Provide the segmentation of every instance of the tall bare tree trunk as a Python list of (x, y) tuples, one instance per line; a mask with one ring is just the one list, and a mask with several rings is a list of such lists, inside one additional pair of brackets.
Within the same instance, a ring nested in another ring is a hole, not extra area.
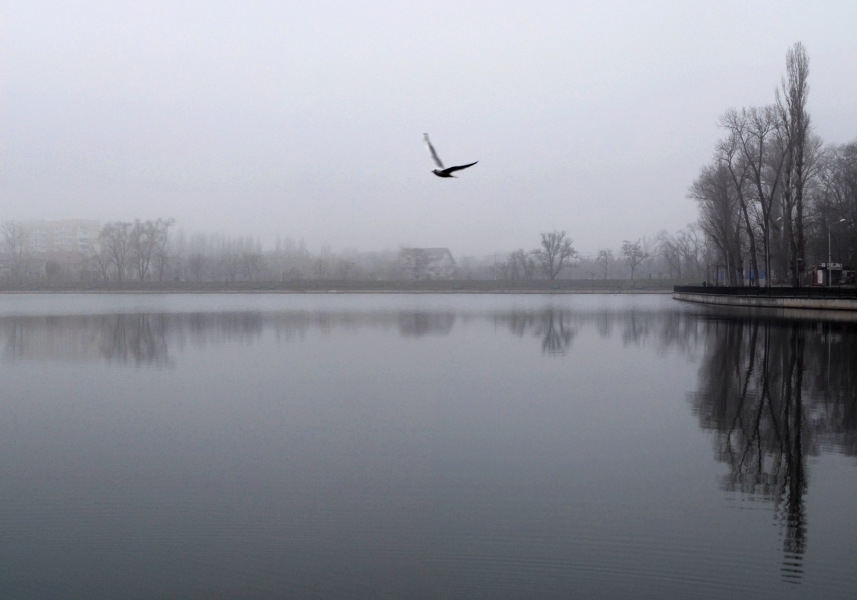
[(794, 215), (794, 226), (792, 245), (793, 270), (797, 274), (798, 261), (803, 263), (805, 259), (806, 241), (804, 226), (804, 212), (803, 197), (806, 184), (806, 159), (807, 145), (810, 129), (810, 118), (806, 108), (809, 89), (808, 84), (809, 62), (805, 47), (798, 41), (788, 50), (786, 58), (786, 75), (781, 83), (782, 90), (777, 90), (777, 102), (781, 118), (789, 137), (788, 144), (790, 173), (784, 178), (789, 188), (784, 193), (793, 205)]

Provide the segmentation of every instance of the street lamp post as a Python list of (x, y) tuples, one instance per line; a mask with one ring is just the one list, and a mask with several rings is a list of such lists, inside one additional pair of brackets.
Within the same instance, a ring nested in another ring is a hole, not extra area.
[[(828, 251), (827, 274), (826, 287), (830, 287), (831, 275), (831, 263), (832, 259), (831, 252), (831, 229), (828, 223)], [(847, 220), (843, 218), (836, 223), (841, 223)]]

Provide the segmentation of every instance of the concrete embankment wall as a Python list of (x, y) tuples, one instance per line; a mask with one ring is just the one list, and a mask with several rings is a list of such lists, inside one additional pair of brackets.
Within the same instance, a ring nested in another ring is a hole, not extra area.
[(731, 294), (719, 292), (715, 293), (708, 293), (696, 291), (683, 291), (676, 289), (673, 294), (674, 299), (683, 301), (720, 306), (730, 306), (760, 308), (787, 309), (832, 310), (857, 311), (857, 297), (846, 297), (827, 295), (788, 295), (780, 293), (773, 295), (755, 295), (740, 293)]

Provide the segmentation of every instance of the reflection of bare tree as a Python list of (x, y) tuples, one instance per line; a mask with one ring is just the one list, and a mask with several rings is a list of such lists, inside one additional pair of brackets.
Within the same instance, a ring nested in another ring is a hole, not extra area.
[(493, 315), (495, 323), (506, 325), (514, 335), (522, 337), (528, 334), (540, 338), (542, 342), (542, 353), (562, 355), (567, 351), (578, 331), (578, 327), (572, 323), (580, 321), (580, 316), (569, 311), (547, 308), (539, 311), (513, 311), (506, 313), (500, 313)]
[[(718, 459), (729, 465), (730, 471), (721, 484), (725, 490), (761, 496), (772, 501), (783, 532), (783, 551), (782, 576), (786, 581), (799, 582), (802, 574), (807, 531), (804, 500), (807, 489), (806, 457), (818, 453), (821, 439), (825, 438), (845, 452), (851, 452), (856, 429), (853, 417), (855, 404), (854, 365), (841, 365), (838, 371), (848, 382), (805, 381), (804, 373), (832, 373), (824, 363), (851, 360), (848, 352), (837, 352), (835, 360), (830, 349), (831, 337), (818, 335), (815, 322), (751, 319), (720, 320), (706, 321), (708, 339), (707, 354), (700, 372), (701, 389), (694, 399), (695, 409), (704, 428), (715, 430), (715, 448)], [(826, 324), (825, 328), (849, 329), (840, 339), (854, 345), (857, 333), (851, 324)]]
[(170, 364), (169, 351), (174, 344), (180, 346), (240, 341), (251, 343), (259, 339), (265, 330), (272, 330), (278, 344), (302, 338), (311, 330), (327, 333), (340, 328), (388, 328), (397, 330), (401, 336), (418, 338), (430, 334), (449, 334), (457, 322), (485, 319), (506, 328), (517, 336), (538, 338), (544, 354), (562, 355), (568, 351), (579, 332), (588, 326), (594, 326), (603, 338), (620, 332), (624, 344), (651, 345), (659, 352), (675, 349), (689, 356), (696, 352), (703, 332), (697, 318), (684, 311), (656, 310), (594, 310), (582, 311), (548, 307), (538, 309), (465, 312), (446, 309), (413, 311), (369, 310), (260, 312), (256, 311), (232, 312), (166, 313), (0, 317), (0, 347), (6, 360), (22, 357), (71, 360), (82, 359), (105, 360), (155, 366)]
[(402, 312), (398, 314), (398, 324), (401, 335), (408, 337), (420, 337), (429, 334), (449, 334), (453, 327), (456, 318), (454, 313), (450, 312), (438, 312), (417, 311), (413, 312)]
[(609, 313), (602, 313), (597, 315), (595, 321), (596, 328), (601, 338), (609, 338), (612, 334), (613, 329), (615, 322), (615, 318), (612, 318)]
[(13, 361), (18, 359), (53, 360), (98, 360), (112, 363), (159, 367), (172, 366), (171, 350), (175, 345), (183, 346), (188, 339), (192, 345), (202, 346), (212, 343), (240, 341), (250, 342), (260, 337), (266, 323), (265, 317), (259, 312), (235, 312), (231, 313), (149, 313), (49, 316), (20, 316), (0, 318), (0, 343), (4, 360)]
[(25, 327), (23, 327), (20, 318), (3, 320), (2, 329), (3, 351), (3, 355), (4, 359), (12, 362), (22, 357), (25, 351)]
[(170, 364), (167, 340), (168, 318), (164, 315), (71, 315), (67, 316), (19, 316), (0, 319), (0, 337), (4, 346), (3, 358), (14, 362), (18, 359), (37, 360), (104, 360), (122, 362), (133, 362), (138, 365), (166, 366)]
[(132, 362), (137, 366), (168, 366), (171, 362), (167, 340), (167, 315), (136, 314), (126, 315), (120, 314), (98, 319), (103, 332), (99, 337), (99, 348), (104, 358), (109, 362), (127, 363)]
[(691, 358), (696, 353), (704, 334), (695, 315), (685, 311), (601, 310), (583, 312), (550, 308), (535, 311), (519, 311), (498, 312), (490, 315), (496, 325), (505, 325), (515, 335), (521, 337), (530, 334), (542, 339), (542, 348), (544, 353), (563, 354), (568, 350), (577, 334), (586, 326), (594, 326), (601, 337), (610, 337), (616, 328), (620, 330), (624, 345), (638, 345), (653, 344), (657, 352), (662, 353), (668, 350), (677, 350)]
[(658, 352), (676, 347), (691, 355), (699, 344), (696, 320), (683, 311), (656, 310), (652, 311), (600, 310), (578, 311), (548, 307), (532, 310), (513, 310), (465, 312), (446, 309), (410, 311), (370, 310), (260, 312), (256, 311), (179, 313), (0, 317), (0, 347), (6, 360), (23, 357), (71, 360), (86, 359), (130, 362), (142, 366), (159, 366), (170, 364), (169, 351), (172, 345), (184, 346), (236, 341), (255, 342), (269, 328), (279, 344), (303, 338), (311, 329), (327, 333), (339, 328), (351, 329), (360, 327), (397, 329), (401, 336), (419, 338), (429, 334), (449, 334), (457, 322), (485, 319), (506, 327), (516, 336), (539, 338), (544, 354), (564, 355), (578, 334), (585, 326), (594, 325), (602, 336), (609, 338), (617, 328), (626, 344), (654, 343)]
[(262, 314), (257, 312), (228, 312), (226, 313), (194, 313), (186, 315), (174, 315), (175, 321), (172, 326), (176, 333), (183, 336), (187, 332), (194, 345), (205, 345), (225, 341), (232, 341), (251, 342), (260, 336), (264, 327), (264, 318)]
[(552, 354), (564, 354), (569, 347), (573, 339), (577, 332), (570, 324), (565, 313), (557, 310), (549, 309), (544, 312), (541, 319), (537, 321), (536, 334), (542, 336), (542, 352)]
[(818, 334), (809, 338), (812, 342), (806, 354), (811, 361), (806, 370), (808, 380), (805, 384), (815, 401), (807, 418), (811, 420), (817, 433), (819, 444), (835, 447), (850, 456), (857, 456), (857, 326), (841, 323), (822, 323), (817, 325)]
[(777, 498), (778, 504), (785, 494), (785, 504), (781, 511), (785, 513), (786, 525), (785, 529), (783, 574), (784, 578), (798, 580), (802, 574), (802, 557), (805, 550), (805, 539), (806, 529), (803, 497), (807, 489), (805, 466), (803, 432), (804, 428), (803, 407), (804, 337), (802, 328), (793, 325), (790, 337), (790, 350), (785, 373), (783, 379), (785, 383), (783, 392), (785, 396), (783, 403), (782, 427), (783, 437), (781, 441), (781, 447), (784, 453), (786, 480)]
[(640, 314), (636, 311), (630, 311), (623, 319), (624, 323), (623, 334), (623, 342), (627, 345), (632, 343), (636, 343), (641, 339), (649, 335), (653, 325), (653, 321), (648, 314)]

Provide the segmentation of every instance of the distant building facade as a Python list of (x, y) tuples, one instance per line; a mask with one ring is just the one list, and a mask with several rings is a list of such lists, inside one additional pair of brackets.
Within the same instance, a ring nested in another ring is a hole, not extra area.
[(92, 220), (59, 220), (55, 221), (27, 221), (17, 223), (24, 231), (23, 249), (25, 254), (56, 257), (71, 254), (77, 254), (88, 255), (96, 245), (100, 231), (100, 222)]
[(97, 250), (100, 231), (100, 222), (93, 220), (33, 220), (3, 223), (3, 234), (0, 240), (0, 281), (10, 280), (29, 281), (51, 278), (84, 277), (89, 257)]
[(456, 271), (456, 262), (447, 248), (402, 248), (399, 254), (399, 265), (406, 280), (418, 281), (429, 280), (448, 280), (454, 278)]

